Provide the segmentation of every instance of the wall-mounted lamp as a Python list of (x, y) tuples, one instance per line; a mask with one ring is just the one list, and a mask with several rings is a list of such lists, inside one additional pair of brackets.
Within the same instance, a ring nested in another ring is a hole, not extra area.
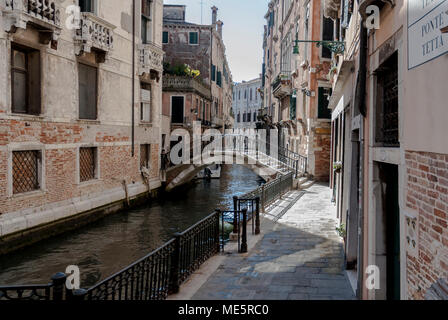
[(324, 40), (320, 41), (308, 40), (298, 40), (298, 33), (296, 33), (296, 39), (294, 40), (295, 44), (293, 48), (293, 54), (299, 54), (299, 43), (315, 43), (318, 48), (322, 45), (322, 46), (327, 48), (332, 52), (336, 54), (343, 54), (345, 50), (345, 42), (341, 41), (334, 41)]

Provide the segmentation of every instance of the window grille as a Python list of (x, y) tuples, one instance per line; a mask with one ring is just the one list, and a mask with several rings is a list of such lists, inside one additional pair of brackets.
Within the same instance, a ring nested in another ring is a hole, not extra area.
[(18, 151), (13, 153), (13, 193), (16, 194), (29, 192), (40, 188), (39, 183), (39, 167), (40, 151)]
[(79, 155), (79, 164), (80, 178), (80, 182), (83, 182), (95, 179), (96, 178), (95, 173), (96, 148), (89, 147), (87, 148), (80, 148)]

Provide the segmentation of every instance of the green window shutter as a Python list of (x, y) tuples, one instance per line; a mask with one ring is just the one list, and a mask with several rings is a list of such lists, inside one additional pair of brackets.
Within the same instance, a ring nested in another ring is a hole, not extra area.
[(196, 32), (190, 32), (189, 35), (189, 43), (192, 44), (198, 44), (198, 33)]
[(167, 44), (169, 40), (168, 33), (169, 32), (165, 31), (163, 33), (163, 38), (162, 40), (163, 44)]
[(296, 97), (293, 97), (291, 94), (290, 101), (290, 120), (296, 120)]
[(331, 119), (331, 115), (332, 111), (328, 108), (329, 102), (328, 98), (332, 93), (332, 89), (330, 88), (319, 87), (318, 90), (318, 118), (323, 119)]
[(212, 73), (211, 75), (212, 81), (216, 81), (216, 66), (214, 65), (212, 65), (212, 69), (211, 73)]
[(222, 74), (219, 70), (217, 73), (217, 85), (221, 87), (222, 85)]

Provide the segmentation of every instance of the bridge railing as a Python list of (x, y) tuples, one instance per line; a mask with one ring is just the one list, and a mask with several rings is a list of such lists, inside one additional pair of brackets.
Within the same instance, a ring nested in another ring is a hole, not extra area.
[(308, 170), (308, 159), (307, 157), (290, 150), (284, 147), (272, 144), (264, 140), (258, 138), (254, 139), (243, 135), (231, 135), (226, 137), (231, 138), (225, 145), (225, 151), (236, 152), (249, 156), (259, 161), (266, 161), (268, 166), (276, 166), (278, 167), (282, 166), (295, 174), (296, 179), (301, 174), (307, 174)]

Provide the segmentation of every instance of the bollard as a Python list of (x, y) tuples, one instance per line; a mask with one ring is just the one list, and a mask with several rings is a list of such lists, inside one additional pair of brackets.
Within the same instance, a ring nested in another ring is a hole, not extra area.
[(62, 272), (58, 272), (51, 277), (53, 289), (53, 300), (58, 301), (59, 301), (63, 300), (64, 296), (64, 288), (67, 276), (66, 274)]
[(242, 223), (242, 235), (241, 242), (240, 253), (247, 253), (248, 250), (247, 245), (247, 208), (244, 208), (242, 211), (243, 220)]
[(260, 197), (257, 197), (256, 200), (256, 208), (255, 225), (255, 235), (261, 234), (260, 233)]
[(182, 235), (179, 233), (175, 233), (174, 236), (175, 240), (174, 247), (175, 245), (174, 250), (172, 254), (171, 263), (169, 286), (169, 292), (172, 293), (178, 293), (179, 291), (180, 283), (179, 278), (180, 280), (180, 247), (181, 239)]

